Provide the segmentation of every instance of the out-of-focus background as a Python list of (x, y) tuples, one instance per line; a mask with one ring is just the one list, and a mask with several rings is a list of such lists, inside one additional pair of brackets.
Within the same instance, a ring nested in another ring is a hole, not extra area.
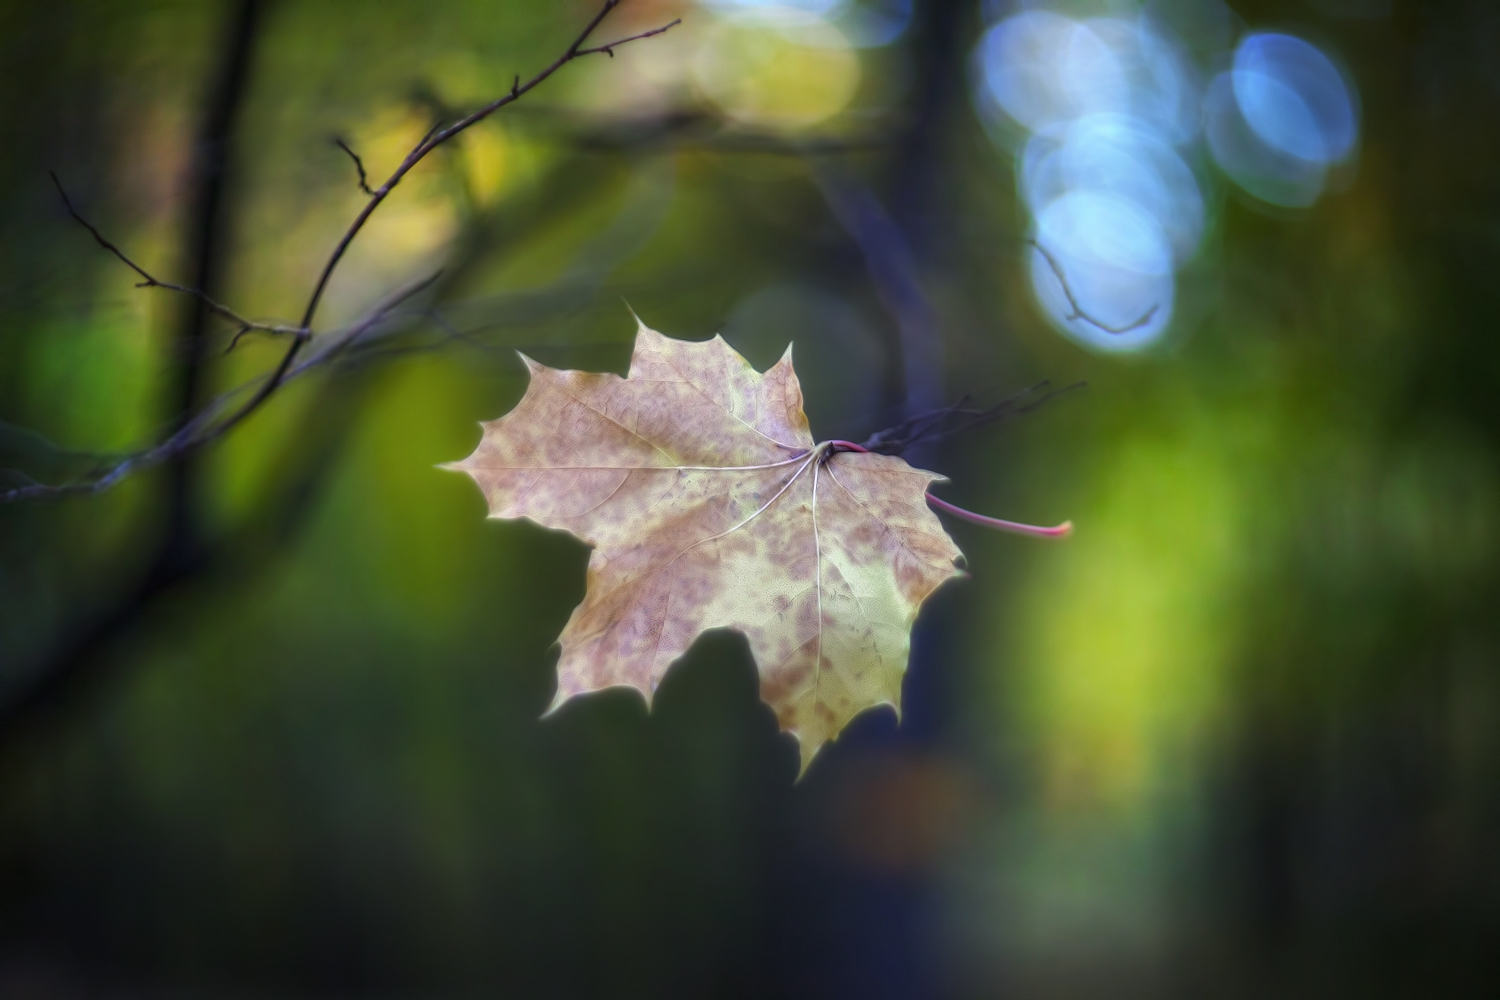
[[(377, 214), (333, 282), (317, 328), (335, 332), (394, 289), (442, 270), (358, 352), (299, 380), (211, 450), (92, 496), (0, 506), (0, 995), (21, 998), (866, 997), (1460, 997), (1500, 995), (1500, 277), (1500, 9), (1486, 0), (785, 0), (626, 0), (598, 41), (683, 18), (670, 33), (580, 61), (419, 165)], [(342, 138), (380, 181), (429, 127), (488, 101), (556, 58), (597, 7), (591, 0), (55, 0), (0, 8), (0, 487), (70, 481), (169, 430), (184, 411), (269, 370), (285, 344), (210, 321), (169, 291), (146, 289), (69, 217), (47, 173), (54, 170), (80, 212), (155, 275), (204, 287), (246, 314), (295, 322), (319, 266), (364, 200)], [(622, 371), (635, 327), (625, 303), (658, 330), (692, 340), (719, 333), (761, 367), (793, 342), (816, 436), (858, 438), (968, 393), (981, 403), (1087, 382), (1026, 413), (913, 452), (953, 502), (999, 517), (1078, 526), (1066, 543), (1037, 542), (952, 523), (973, 575), (934, 596), (917, 625), (903, 713), (867, 712), (796, 781), (797, 752), (759, 701), (744, 641), (711, 634), (668, 674), (652, 711), (622, 691), (589, 696), (540, 721), (554, 689), (552, 642), (584, 589), (585, 547), (527, 523), (491, 522), (471, 481), (444, 471), (524, 389), (516, 348), (553, 366)]]

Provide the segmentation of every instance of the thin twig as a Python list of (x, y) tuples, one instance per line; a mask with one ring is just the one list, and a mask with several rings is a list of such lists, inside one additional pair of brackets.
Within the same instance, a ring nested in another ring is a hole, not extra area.
[(434, 284), (442, 277), (441, 270), (393, 292), (371, 309), (366, 316), (335, 336), (329, 338), (326, 346), (321, 347), (314, 355), (293, 368), (287, 377), (292, 378), (338, 355), (354, 344), (365, 334), (390, 316), (397, 308)]
[[(411, 169), (435, 148), (534, 89), (572, 60), (597, 50), (584, 50), (583, 45), (600, 24), (619, 4), (622, 0), (605, 0), (604, 4), (573, 42), (554, 62), (524, 84), (512, 87), (511, 91), (454, 123), (431, 133), (418, 143), (389, 177), (373, 194), (339, 240), (320, 273), (302, 316), (302, 327), (310, 328), (329, 281), (350, 246), (372, 215)], [(216, 435), (231, 428), (250, 415), (274, 393), (291, 369), (302, 346), (299, 339), (290, 345), (268, 380), (241, 408), (226, 418)], [(658, 31), (645, 33), (642, 38), (671, 28), (668, 24)], [(625, 39), (609, 45), (624, 45)]]
[[(452, 124), (431, 129), (380, 186), (369, 193), (369, 199), (338, 241), (318, 276), (298, 326), (284, 326), (251, 322), (198, 290), (156, 280), (76, 212), (57, 178), (53, 177), (70, 214), (90, 231), (96, 241), (142, 277), (141, 287), (160, 287), (197, 297), (213, 311), (239, 325), (241, 334), (250, 330), (293, 334), (291, 342), (276, 366), (244, 402), (223, 417), (216, 416), (234, 393), (226, 394), (197, 413), (180, 428), (151, 448), (127, 456), (94, 480), (69, 484), (24, 486), (0, 493), (0, 503), (29, 499), (105, 491), (135, 471), (155, 466), (220, 438), (253, 413), (289, 379), (338, 354), (390, 314), (395, 307), (436, 280), (436, 275), (397, 293), (339, 335), (329, 346), (299, 366), (294, 362), (312, 335), (312, 322), (331, 278), (356, 236), (401, 180), (435, 148), (534, 89), (574, 59), (601, 52), (612, 56), (614, 47), (660, 34), (680, 23), (680, 18), (658, 28), (592, 48), (584, 48), (584, 43), (622, 0), (607, 0), (563, 53), (524, 84), (517, 78), (509, 92)], [(338, 144), (354, 158), (363, 175), (363, 164), (342, 142)]]
[(1042, 255), (1057, 279), (1072, 311), (1070, 315), (1062, 318), (1066, 322), (1078, 319), (1096, 327), (1109, 334), (1120, 335), (1131, 332), (1147, 325), (1158, 311), (1158, 305), (1154, 304), (1138, 319), (1126, 326), (1114, 326), (1105, 323), (1086, 312), (1079, 304), (1059, 262), (1052, 253), (1035, 240), (1027, 240), (1029, 244)]
[[(532, 90), (573, 59), (607, 48), (582, 49), (582, 45), (608, 14), (618, 6), (621, 0), (605, 0), (604, 4), (568, 49), (550, 65), (528, 81), (462, 119), (425, 137), (407, 156), (386, 181), (371, 195), (371, 200), (350, 225), (325, 264), (308, 302), (303, 318), (304, 325), (310, 326), (329, 280), (348, 248), (375, 210), (410, 170), (435, 148)], [(673, 25), (668, 25), (637, 37), (659, 34)], [(624, 44), (625, 39), (610, 45)]]
[[(188, 450), (212, 442), (228, 429), (212, 423), (214, 416), (235, 398), (261, 382), (260, 378), (218, 396), (172, 434), (151, 448), (124, 456), (84, 481), (53, 485), (37, 483), (16, 487), (0, 493), (0, 503), (105, 492), (129, 475), (163, 464)], [(441, 276), (439, 272), (403, 287), (380, 302), (356, 323), (330, 336), (329, 343), (287, 374), (285, 383), (330, 360), (388, 317), (401, 305), (433, 284)]]
[(348, 155), (353, 162), (358, 172), (358, 186), (364, 194), (373, 196), (374, 192), (369, 186), (366, 171), (361, 159), (355, 151), (340, 137), (335, 136), (332, 141)]
[(199, 300), (213, 312), (237, 326), (238, 330), (230, 346), (246, 333), (254, 331), (305, 338), (309, 333), (305, 328), (250, 320), (215, 300), (199, 289), (157, 279), (138, 264), (107, 238), (91, 223), (77, 211), (55, 172), (48, 172), (70, 216), (90, 233), (98, 244), (143, 278), (136, 287), (159, 288), (191, 296)]
[(634, 41), (658, 35), (681, 23), (681, 17), (662, 26), (633, 35), (619, 39), (601, 46), (583, 49), (579, 49), (574, 52), (575, 57), (598, 53), (604, 53), (613, 59), (614, 54), (613, 49), (618, 46)]
[(1053, 390), (1048, 381), (1042, 381), (985, 409), (977, 409), (970, 406), (971, 399), (967, 396), (948, 406), (918, 414), (900, 423), (872, 434), (862, 445), (866, 450), (899, 455), (916, 443), (932, 444), (978, 427), (1031, 412), (1060, 395), (1083, 388), (1087, 383), (1081, 382)]

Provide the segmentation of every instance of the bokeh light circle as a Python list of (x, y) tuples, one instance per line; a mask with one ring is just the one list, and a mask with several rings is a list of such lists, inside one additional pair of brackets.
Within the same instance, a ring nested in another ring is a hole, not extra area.
[[(1107, 351), (1138, 350), (1164, 334), (1172, 315), (1176, 269), (1197, 254), (1205, 224), (1204, 194), (1184, 152), (1200, 135), (1199, 75), (1177, 41), (1148, 18), (1105, 17), (1079, 20), (1048, 10), (1033, 8), (1008, 17), (989, 28), (976, 53), (980, 108), (1000, 112), (1010, 124), (996, 136), (1009, 147), (1019, 145), (1016, 176), (1035, 223), (1037, 239), (1053, 259), (1034, 253), (1032, 281), (1042, 307), (1054, 325), (1078, 342)], [(1015, 126), (1030, 134), (1017, 144)], [(1066, 289), (1053, 266), (1054, 260), (1067, 279)]]
[(1204, 101), (1205, 138), (1216, 163), (1231, 180), (1250, 195), (1269, 204), (1290, 208), (1308, 207), (1317, 200), (1324, 187), (1327, 169), (1322, 162), (1289, 155), (1265, 143), (1244, 118), (1236, 99), (1232, 74), (1224, 72), (1210, 82)]
[(727, 19), (711, 28), (693, 60), (693, 78), (700, 92), (727, 116), (746, 123), (778, 128), (800, 128), (814, 125), (842, 111), (855, 96), (861, 77), (860, 62), (847, 37), (832, 24), (813, 18), (793, 23), (768, 21), (758, 16)]
[[(1079, 107), (1079, 98), (1095, 92), (1123, 89), (1123, 78), (1104, 42), (1077, 22), (1049, 11), (1028, 11), (1004, 20), (990, 29), (981, 41), (980, 66), (989, 95), (1002, 110), (1023, 127), (1034, 131), (1097, 108)], [(1075, 80), (1065, 67), (1078, 67), (1094, 86)]]
[(1029, 139), (1021, 158), (1022, 193), (1035, 215), (1052, 202), (1072, 191), (1094, 191), (1130, 201), (1156, 219), (1168, 238), (1178, 264), (1190, 259), (1200, 243), (1204, 222), (1204, 204), (1195, 176), (1176, 150), (1157, 133), (1132, 116), (1107, 113), (1092, 115), (1043, 131)]
[(1111, 112), (1140, 118), (1174, 144), (1190, 140), (1197, 132), (1196, 92), (1191, 71), (1178, 48), (1143, 21), (1103, 18), (1080, 22), (1049, 11), (1028, 11), (1009, 18), (992, 27), (980, 43), (979, 68), (990, 99), (1009, 117), (1026, 130), (1037, 131), (1084, 115)]
[(1280, 152), (1312, 162), (1327, 164), (1343, 160), (1351, 151), (1358, 131), (1350, 90), (1332, 61), (1312, 44), (1285, 34), (1253, 34), (1244, 39), (1236, 50), (1232, 74), (1233, 94), (1246, 123), (1261, 141)]
[(757, 16), (772, 20), (800, 20), (810, 18), (827, 20), (839, 14), (848, 4), (848, 0), (698, 0), (702, 5), (717, 13), (732, 16)]
[[(1112, 100), (1124, 111), (1165, 140), (1179, 145), (1190, 141), (1197, 135), (1199, 124), (1197, 75), (1178, 45), (1160, 32), (1146, 19), (1100, 18), (1083, 22), (1085, 26), (1108, 46), (1124, 87), (1123, 95), (1105, 92), (1093, 96), (1092, 104), (1102, 109)], [(1113, 85), (1116, 80), (1103, 80)]]

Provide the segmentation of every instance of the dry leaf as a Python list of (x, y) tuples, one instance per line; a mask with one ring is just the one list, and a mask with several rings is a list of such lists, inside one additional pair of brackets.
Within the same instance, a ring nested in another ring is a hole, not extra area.
[(674, 340), (640, 326), (628, 377), (553, 369), (526, 359), (531, 383), (514, 411), (487, 424), (475, 453), (450, 467), (471, 474), (488, 498), (492, 518), (522, 518), (570, 532), (593, 546), (586, 594), (562, 632), (555, 708), (572, 696), (616, 685), (635, 686), (648, 700), (666, 671), (706, 629), (729, 628), (745, 634), (759, 670), (761, 695), (801, 745), (802, 767), (862, 709), (886, 703), (898, 709), (912, 624), (924, 599), (958, 571), (959, 551), (926, 503), (926, 489), (938, 477), (890, 456), (839, 450), (811, 438), (790, 351), (763, 375), (718, 337), (702, 344)]

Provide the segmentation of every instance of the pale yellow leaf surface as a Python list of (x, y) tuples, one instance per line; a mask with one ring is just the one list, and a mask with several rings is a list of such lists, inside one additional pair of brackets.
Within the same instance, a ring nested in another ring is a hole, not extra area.
[(811, 438), (789, 349), (777, 364), (761, 374), (720, 338), (698, 343), (674, 340), (640, 325), (628, 376), (556, 370), (525, 358), (531, 378), (524, 397), (510, 413), (486, 424), (474, 454), (448, 467), (471, 474), (488, 500), (491, 518), (524, 518), (570, 532), (592, 546), (586, 594), (559, 637), (558, 689), (553, 709), (573, 696), (621, 684), (639, 689), (648, 701), (667, 670), (706, 629), (728, 628), (745, 634), (759, 672), (761, 696), (800, 743), (802, 767), (862, 709), (886, 703), (898, 709), (911, 629), (922, 601), (957, 571), (958, 550), (924, 500), (927, 486), (939, 477), (891, 456), (836, 450)]

